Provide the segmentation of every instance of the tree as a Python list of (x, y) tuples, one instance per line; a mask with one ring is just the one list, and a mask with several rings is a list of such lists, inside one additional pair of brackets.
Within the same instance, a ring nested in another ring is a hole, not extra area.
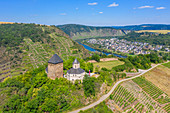
[(95, 83), (94, 83), (96, 78), (92, 77), (90, 77), (87, 75), (86, 74), (83, 80), (83, 84), (84, 94), (88, 97), (91, 95), (95, 96)]
[(92, 57), (92, 59), (98, 61), (96, 62), (100, 62), (100, 56), (97, 54), (93, 54)]
[(54, 99), (46, 98), (45, 101), (40, 107), (43, 112), (51, 112), (56, 110), (58, 106), (57, 105), (57, 101)]
[(126, 77), (126, 73), (122, 73), (121, 76), (122, 74), (121, 78)]
[(97, 66), (95, 67), (95, 71), (98, 75), (99, 72), (99, 68), (101, 67)]

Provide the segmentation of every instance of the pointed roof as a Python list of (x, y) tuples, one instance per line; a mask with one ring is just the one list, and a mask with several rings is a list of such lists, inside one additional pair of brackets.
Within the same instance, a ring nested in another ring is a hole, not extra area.
[(54, 54), (48, 62), (49, 63), (55, 64), (62, 63), (63, 63), (63, 60), (56, 54)]
[(74, 64), (80, 64), (78, 60), (76, 58), (73, 63)]

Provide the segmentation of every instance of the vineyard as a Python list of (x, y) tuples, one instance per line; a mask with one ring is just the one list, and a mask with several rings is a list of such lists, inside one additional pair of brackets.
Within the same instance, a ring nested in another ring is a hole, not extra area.
[[(150, 82), (148, 81), (143, 81), (143, 84), (145, 84), (145, 91), (144, 89), (140, 87), (141, 86), (132, 81), (140, 81), (141, 77), (137, 78), (136, 79), (124, 82), (120, 85), (118, 85), (116, 89), (114, 91), (110, 97), (110, 101), (111, 101), (120, 107), (124, 112), (131, 113), (140, 113), (147, 112), (145, 113), (154, 112), (156, 113), (161, 112), (159, 113), (169, 112), (170, 110), (170, 104), (167, 103), (169, 103), (168, 98), (167, 96), (163, 97), (160, 95), (164, 94), (162, 91), (152, 84), (147, 82)], [(153, 92), (156, 91), (155, 95), (149, 96), (152, 94), (151, 91)], [(148, 89), (148, 92), (146, 92), (146, 89)], [(150, 87), (150, 91), (149, 89)], [(149, 92), (151, 93), (148, 93)]]
[[(57, 54), (64, 60), (68, 59), (70, 57), (68, 56), (73, 56), (81, 58), (85, 58), (85, 57), (89, 56), (89, 53), (81, 46), (77, 43), (73, 41), (64, 33), (58, 29), (53, 27), (43, 26), (45, 27), (38, 26), (39, 30), (40, 30), (44, 31), (39, 34), (35, 35), (35, 37), (29, 37), (25, 34), (27, 37), (19, 37), (24, 40), (20, 42), (19, 45), (12, 47), (14, 46), (8, 47), (0, 47), (0, 81), (2, 81), (6, 78), (8, 77), (20, 75), (31, 69), (39, 67), (41, 65), (47, 64), (48, 61), (52, 55), (56, 53)], [(20, 28), (28, 28), (26, 27), (30, 25), (17, 25), (19, 29)], [(41, 41), (35, 41), (36, 39), (38, 40), (39, 38), (38, 39), (39, 35), (41, 37)], [(17, 31), (18, 35), (24, 30)], [(11, 32), (10, 30), (6, 29), (7, 34), (10, 34), (7, 32)], [(36, 29), (37, 26), (36, 25), (32, 27)], [(15, 33), (12, 35), (16, 35)], [(8, 41), (9, 43), (10, 45), (10, 41)]]
[(165, 104), (170, 102), (170, 98), (168, 97), (166, 93), (165, 93), (160, 89), (154, 85), (154, 84), (147, 80), (143, 77), (139, 77), (132, 80), (136, 83), (148, 94), (155, 100), (161, 104)]

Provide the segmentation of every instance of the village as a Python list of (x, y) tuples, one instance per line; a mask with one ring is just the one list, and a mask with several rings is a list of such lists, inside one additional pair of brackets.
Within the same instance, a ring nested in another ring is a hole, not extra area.
[[(105, 49), (108, 49), (113, 50), (117, 52), (120, 51), (118, 52), (128, 53), (132, 53), (136, 55), (137, 54), (150, 54), (150, 51), (149, 50), (155, 51), (159, 51), (165, 46), (161, 45), (158, 45), (154, 46), (148, 43), (136, 42), (126, 41), (128, 40), (122, 39), (120, 40), (116, 38), (111, 38), (113, 39), (91, 39), (86, 42), (92, 44), (97, 44), (101, 47)], [(168, 48), (165, 48), (166, 51), (170, 51)]]

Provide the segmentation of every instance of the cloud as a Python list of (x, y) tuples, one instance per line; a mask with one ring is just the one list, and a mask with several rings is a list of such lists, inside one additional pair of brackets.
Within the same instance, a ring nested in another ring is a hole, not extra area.
[(65, 13), (60, 13), (60, 15), (68, 15)]
[(95, 2), (93, 3), (88, 3), (88, 5), (97, 5), (99, 3)]
[(165, 9), (167, 8), (163, 7), (157, 7), (156, 9), (158, 10)]
[(107, 7), (116, 7), (120, 5), (118, 4), (116, 4), (115, 2), (111, 4)]
[(76, 10), (79, 10), (79, 8), (76, 8)]
[(101, 14), (103, 14), (103, 12), (98, 12)]
[(137, 8), (140, 8), (138, 9), (150, 8), (154, 8), (154, 6), (142, 6)]

